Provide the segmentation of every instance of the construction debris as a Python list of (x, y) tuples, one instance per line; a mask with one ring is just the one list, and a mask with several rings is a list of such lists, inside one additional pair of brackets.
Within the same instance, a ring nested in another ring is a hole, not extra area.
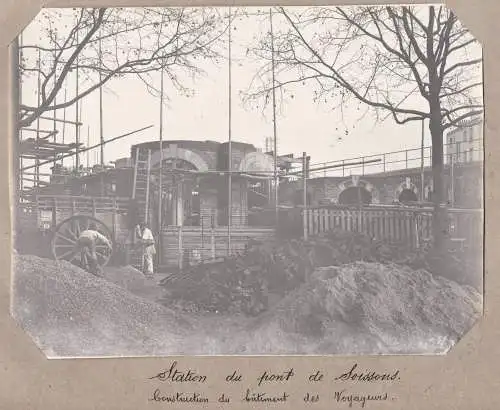
[(163, 302), (170, 305), (174, 301), (188, 310), (199, 310), (211, 312), (234, 312), (256, 315), (268, 309), (274, 300), (279, 300), (290, 291), (303, 284), (317, 267), (338, 266), (357, 261), (391, 263), (395, 263), (415, 269), (425, 269), (468, 285), (474, 284), (479, 290), (482, 277), (480, 269), (470, 269), (466, 271), (467, 265), (460, 260), (448, 256), (436, 267), (430, 262), (428, 246), (415, 251), (399, 243), (392, 244), (374, 240), (365, 234), (337, 230), (305, 241), (298, 239), (273, 239), (250, 243), (245, 253), (218, 262), (191, 267), (174, 277), (165, 279), (162, 283), (167, 292)]
[[(420, 269), (415, 269), (391, 263), (357, 262), (313, 269), (307, 275), (297, 274), (295, 278), (304, 278), (297, 286), (293, 280), (284, 283), (284, 287), (295, 288), (285, 291), (273, 280), (264, 283), (278, 294), (275, 302), (267, 301), (271, 308), (254, 318), (242, 315), (238, 311), (250, 312), (251, 304), (243, 296), (243, 286), (230, 288), (221, 283), (216, 286), (205, 276), (205, 300), (199, 287), (193, 284), (191, 289), (201, 293), (193, 297), (186, 291), (183, 301), (195, 307), (195, 300), (206, 301), (204, 307), (227, 306), (229, 314), (213, 315), (191, 314), (188, 322), (175, 306), (181, 299), (165, 299), (168, 308), (133, 295), (110, 281), (136, 292), (143, 286), (138, 271), (130, 267), (105, 269), (106, 279), (98, 278), (67, 262), (58, 262), (28, 255), (14, 255), (14, 273), (12, 315), (48, 357), (141, 356), (195, 354), (399, 354), (443, 353), (468, 331), (482, 313), (482, 297), (476, 290)], [(272, 294), (246, 280), (247, 289), (255, 289), (253, 297), (258, 300)], [(215, 305), (213, 290), (219, 288), (228, 292)], [(172, 294), (180, 291), (175, 287), (188, 281), (168, 281)], [(212, 267), (219, 278), (234, 272), (217, 269)], [(254, 251), (264, 252), (260, 245), (255, 244)], [(296, 263), (305, 251), (297, 251)], [(253, 273), (254, 280), (262, 276)]]
[(148, 355), (163, 354), (167, 351), (171, 354), (182, 354), (182, 341), (191, 327), (189, 322), (179, 314), (159, 304), (142, 299), (106, 280), (96, 277), (65, 261), (58, 262), (27, 255), (16, 255), (14, 259), (13, 307), (12, 314), (19, 324), (35, 341), (48, 357), (66, 356), (64, 357), (115, 356)]
[[(469, 286), (463, 286), (442, 277), (433, 275), (424, 270), (414, 270), (400, 265), (360, 262), (337, 267), (318, 268), (311, 276), (307, 282), (285, 297), (275, 308), (259, 317), (249, 330), (249, 335), (260, 335), (257, 337), (249, 337), (248, 346), (243, 353), (252, 354), (264, 354), (274, 352), (282, 339), (299, 340), (303, 343), (294, 347), (290, 353), (331, 354), (393, 354), (444, 353), (464, 335), (482, 314), (482, 296)], [(266, 335), (266, 344), (262, 345), (263, 335)]]
[(107, 280), (137, 296), (148, 300), (155, 301), (159, 300), (163, 296), (164, 292), (162, 288), (158, 286), (158, 284), (156, 280), (148, 278), (140, 271), (134, 267), (129, 265), (129, 266), (112, 267), (108, 266), (103, 269), (103, 277)]

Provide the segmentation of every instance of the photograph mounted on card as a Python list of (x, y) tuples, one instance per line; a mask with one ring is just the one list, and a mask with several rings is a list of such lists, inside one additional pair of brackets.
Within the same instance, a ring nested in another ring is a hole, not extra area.
[(13, 155), (13, 259), (11, 315), (48, 358), (115, 357), (191, 355), (338, 355), (445, 354), (475, 325), (483, 313), (483, 62), (481, 45), (454, 13), (444, 5), (387, 6), (46, 8), (14, 39), (14, 100), (19, 112)]

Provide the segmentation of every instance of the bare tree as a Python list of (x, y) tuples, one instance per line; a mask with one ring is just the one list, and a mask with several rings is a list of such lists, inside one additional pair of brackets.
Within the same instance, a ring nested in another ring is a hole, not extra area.
[[(28, 126), (45, 113), (70, 106), (114, 79), (133, 74), (141, 79), (152, 94), (157, 92), (151, 73), (162, 69), (178, 92), (189, 92), (189, 88), (184, 85), (181, 75), (189, 75), (193, 77), (202, 73), (200, 60), (219, 60), (218, 44), (227, 28), (227, 22), (217, 9), (204, 8), (101, 8), (99, 9), (45, 10), (39, 22), (41, 36), (32, 44), (22, 44), (20, 48), (21, 53), (20, 68), (21, 78), (25, 81), (32, 77), (40, 77), (40, 98), (34, 104), (22, 103), (20, 109), (20, 127)], [(73, 79), (78, 66), (79, 92), (63, 102), (61, 91), (69, 79)]]
[[(274, 17), (283, 24), (278, 32), (264, 36), (249, 52), (264, 62), (244, 96), (247, 102), (269, 98), (272, 89), (286, 90), (292, 84), (306, 84), (313, 87), (315, 99), (344, 109), (351, 98), (364, 105), (380, 119), (384, 113), (391, 116), (396, 123), (403, 124), (413, 121), (428, 120), (432, 141), (433, 196), (435, 207), (434, 239), (440, 247), (445, 229), (445, 212), (440, 212), (444, 199), (444, 178), (443, 137), (446, 130), (474, 117), (482, 114), (482, 58), (480, 46), (468, 30), (459, 21), (454, 13), (444, 7), (391, 7), (393, 6), (336, 8), (317, 7), (297, 10), (277, 8)], [(270, 74), (273, 48), (274, 54), (276, 79), (273, 85)]]

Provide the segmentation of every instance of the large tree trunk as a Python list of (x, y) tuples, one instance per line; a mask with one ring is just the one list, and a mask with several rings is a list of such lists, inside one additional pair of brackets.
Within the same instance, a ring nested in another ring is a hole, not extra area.
[(443, 136), (443, 134), (440, 117), (432, 116), (429, 127), (432, 139), (432, 167), (433, 185), (432, 200), (434, 205), (433, 224), (433, 229), (434, 249), (439, 252), (444, 248), (448, 232), (446, 201), (446, 190), (444, 180)]

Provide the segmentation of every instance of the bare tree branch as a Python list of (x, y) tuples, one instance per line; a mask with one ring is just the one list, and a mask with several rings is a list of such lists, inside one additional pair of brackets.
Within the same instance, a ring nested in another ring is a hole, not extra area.
[[(203, 73), (200, 62), (204, 60), (215, 62), (224, 57), (220, 47), (228, 26), (226, 16), (216, 9), (204, 8), (109, 8), (95, 9), (78, 9), (73, 14), (74, 24), (61, 32), (55, 30), (52, 21), (60, 18), (71, 19), (71, 14), (48, 10), (44, 11), (46, 19), (42, 26), (46, 28), (45, 38), (38, 45), (22, 45), (23, 60), (20, 68), (24, 79), (39, 71), (43, 78), (40, 94), (41, 98), (40, 104), (21, 103), (20, 127), (26, 127), (46, 112), (68, 107), (100, 88), (107, 85), (112, 79), (129, 75), (135, 76), (146, 85), (147, 90), (153, 92), (157, 89), (152, 83), (153, 77), (148, 74), (164, 69), (174, 88), (181, 92), (189, 93), (181, 77), (189, 76), (193, 78)], [(78, 95), (56, 104), (57, 96), (72, 78), (76, 68), (81, 74)], [(35, 59), (39, 51), (42, 55), (41, 63)]]
[[(351, 98), (373, 109), (377, 121), (382, 119), (382, 113), (389, 114), (397, 125), (427, 119), (432, 140), (432, 162), (434, 185), (434, 199), (437, 211), (444, 198), (443, 171), (443, 140), (445, 131), (466, 119), (481, 116), (483, 112), (481, 58), (480, 47), (467, 29), (462, 26), (454, 14), (443, 6), (358, 6), (354, 7), (312, 7), (300, 12), (282, 8), (278, 9), (286, 27), (274, 34), (275, 70), (278, 80), (274, 86), (282, 90), (306, 83), (311, 86), (315, 100), (339, 109), (342, 116)], [(263, 62), (248, 90), (243, 97), (245, 102), (264, 100), (273, 87), (269, 80), (271, 49), (270, 38), (266, 35), (251, 47), (251, 53)], [(436, 235), (442, 235), (439, 225), (443, 220), (438, 220)]]

